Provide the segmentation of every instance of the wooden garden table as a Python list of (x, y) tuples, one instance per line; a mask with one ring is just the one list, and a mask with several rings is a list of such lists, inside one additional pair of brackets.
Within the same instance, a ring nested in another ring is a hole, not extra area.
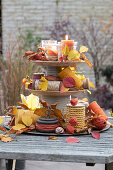
[(47, 136), (41, 136), (33, 135), (23, 134), (16, 136), (15, 140), (11, 142), (7, 143), (4, 143), (0, 141), (0, 159), (16, 159), (44, 161), (66, 162), (87, 163), (86, 165), (94, 165), (95, 163), (104, 164), (105, 164), (105, 170), (113, 170), (113, 130), (111, 127), (110, 129), (101, 133), (100, 140), (93, 139), (90, 135), (86, 135), (76, 136), (76, 138), (80, 139), (80, 143), (66, 143), (65, 139), (67, 138), (65, 137), (60, 137), (59, 136), (57, 140), (47, 140)]

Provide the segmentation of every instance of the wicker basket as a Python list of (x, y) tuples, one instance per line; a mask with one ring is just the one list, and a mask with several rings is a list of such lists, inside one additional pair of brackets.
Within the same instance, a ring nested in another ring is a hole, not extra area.
[(75, 131), (77, 127), (78, 128), (84, 129), (85, 123), (85, 106), (84, 105), (80, 105), (72, 106), (68, 104), (66, 108), (66, 122), (67, 126), (69, 123), (69, 119), (72, 117), (76, 117), (78, 121), (78, 123), (75, 127), (74, 125)]

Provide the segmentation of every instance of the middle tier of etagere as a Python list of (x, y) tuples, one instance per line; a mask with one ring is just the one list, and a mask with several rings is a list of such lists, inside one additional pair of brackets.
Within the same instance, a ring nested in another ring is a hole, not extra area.
[[(66, 112), (66, 105), (69, 103), (71, 96), (77, 97), (77, 95), (84, 92), (84, 90), (78, 90), (70, 91), (62, 93), (59, 91), (44, 91), (38, 90), (28, 89), (30, 93), (34, 93), (32, 94), (37, 95), (42, 99), (45, 100), (50, 104), (56, 103), (57, 101), (58, 105), (58, 109), (62, 110), (63, 114), (67, 113)], [(44, 67), (46, 75), (52, 75), (57, 76), (58, 72), (57, 71), (57, 67), (75, 67), (80, 64), (84, 63), (83, 61), (79, 62), (80, 61), (67, 61), (63, 62), (55, 61), (40, 61), (36, 60), (38, 61), (32, 61), (32, 63), (39, 65)]]

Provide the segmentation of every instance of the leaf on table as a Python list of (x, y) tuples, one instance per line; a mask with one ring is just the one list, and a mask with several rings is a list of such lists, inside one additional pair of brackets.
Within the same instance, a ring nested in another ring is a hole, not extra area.
[(0, 124), (4, 123), (3, 122), (3, 118), (4, 117), (0, 116)]
[(54, 140), (59, 139), (55, 136), (49, 136), (48, 135), (47, 140)]
[(79, 52), (81, 53), (89, 51), (87, 50), (89, 49), (85, 46), (81, 46)]
[(57, 103), (53, 103), (55, 104), (51, 104), (51, 108), (54, 109), (56, 109)]
[(100, 137), (100, 132), (92, 132), (91, 134), (93, 138), (98, 139), (99, 141)]
[(0, 134), (0, 140), (3, 136), (3, 134)]
[(27, 127), (31, 126), (31, 125), (33, 121), (32, 122), (32, 117), (30, 115), (24, 114), (22, 116), (22, 121)]
[(27, 131), (28, 129), (29, 128), (26, 128), (16, 131), (15, 135), (18, 135), (23, 133)]
[(16, 133), (17, 130), (15, 130), (12, 128), (6, 133), (7, 135)]
[(41, 117), (45, 117), (46, 113), (46, 108), (38, 108), (34, 111), (34, 115), (35, 114)]
[(66, 142), (69, 143), (79, 143), (80, 141), (80, 140), (74, 137), (68, 137), (67, 139), (66, 137)]
[(5, 143), (13, 141), (14, 139), (10, 137), (3, 135), (3, 138), (2, 136), (1, 141), (5, 142)]
[(1, 126), (0, 125), (0, 130), (5, 132), (6, 130), (6, 128), (5, 128)]
[(20, 130), (25, 128), (27, 127), (23, 124), (17, 124), (11, 128), (15, 129), (13, 130)]
[(69, 88), (67, 88), (62, 84), (61, 83), (60, 89), (60, 93), (63, 93), (69, 91)]

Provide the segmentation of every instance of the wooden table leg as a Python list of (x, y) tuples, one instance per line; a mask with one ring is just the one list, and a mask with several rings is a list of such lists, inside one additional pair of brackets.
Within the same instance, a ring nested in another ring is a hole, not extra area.
[(113, 170), (113, 163), (107, 163), (109, 164), (105, 164), (105, 170)]

